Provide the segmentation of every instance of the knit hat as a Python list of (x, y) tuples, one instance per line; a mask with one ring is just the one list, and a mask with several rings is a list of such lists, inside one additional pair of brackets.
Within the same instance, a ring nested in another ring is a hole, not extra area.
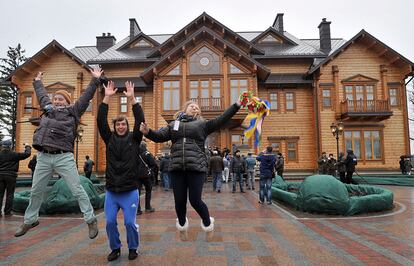
[(54, 93), (55, 95), (58, 94), (63, 96), (69, 105), (70, 103), (71, 105), (71, 96), (67, 91), (63, 90), (59, 90)]

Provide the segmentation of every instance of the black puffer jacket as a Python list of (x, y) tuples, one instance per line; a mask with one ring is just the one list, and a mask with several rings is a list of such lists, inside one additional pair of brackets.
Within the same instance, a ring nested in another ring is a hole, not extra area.
[[(171, 160), (169, 168), (169, 171), (188, 171), (207, 172), (208, 168), (208, 159), (205, 153), (204, 142), (209, 134), (221, 128), (240, 108), (237, 104), (234, 104), (223, 113), (223, 114), (216, 118), (208, 121), (203, 119), (193, 120), (184, 118), (172, 122), (167, 126), (157, 131), (149, 130), (147, 138), (155, 142), (163, 142), (171, 140), (172, 141), (171, 154)], [(174, 124), (178, 122), (178, 130), (174, 130)]]
[(24, 153), (15, 152), (11, 150), (7, 149), (0, 151), (0, 176), (18, 177), (17, 176), (19, 165), (19, 161), (27, 158), (30, 157), (31, 153), (31, 147), (26, 145)]
[(105, 174), (106, 180), (106, 189), (115, 192), (131, 191), (132, 190), (137, 189), (137, 185), (138, 166), (137, 161), (139, 148), (142, 138), (142, 134), (139, 130), (139, 126), (144, 119), (144, 115), (141, 107), (138, 103), (132, 106), (135, 120), (134, 128), (133, 132), (129, 132), (129, 128), (125, 135), (121, 136), (111, 131), (107, 121), (108, 109), (108, 105), (102, 102), (99, 107), (97, 121), (100, 134), (106, 145), (106, 170)]
[(33, 85), (40, 105), (45, 112), (40, 120), (40, 124), (35, 131), (33, 138), (33, 147), (37, 150), (41, 151), (45, 146), (56, 149), (73, 152), (74, 143), (76, 136), (76, 130), (81, 116), (85, 111), (94, 95), (96, 90), (100, 83), (97, 78), (93, 78), (85, 91), (73, 105), (65, 107), (54, 107), (41, 81), (34, 81)]

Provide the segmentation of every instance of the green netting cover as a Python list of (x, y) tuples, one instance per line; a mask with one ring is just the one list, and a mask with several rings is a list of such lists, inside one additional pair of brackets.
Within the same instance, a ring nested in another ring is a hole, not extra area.
[(345, 185), (332, 176), (328, 175), (314, 175), (306, 178), (302, 183), (296, 182), (286, 182), (282, 179), (276, 177), (272, 184), (272, 198), (285, 202), (300, 211), (332, 214), (351, 215), (370, 212), (388, 210), (393, 208), (393, 193), (389, 190), (383, 188), (366, 185)]
[[(30, 178), (22, 178), (18, 177), (16, 181), (16, 187), (23, 187), (32, 186), (32, 179)], [(95, 174), (92, 174), (91, 176), (91, 180), (93, 184), (100, 184), (100, 181)], [(49, 182), (48, 181), (48, 186), (53, 186), (59, 179), (55, 177), (51, 178)]]
[(414, 187), (414, 175), (390, 175), (382, 176), (378, 175), (374, 176), (362, 176), (354, 175), (353, 178), (358, 184), (371, 184), (384, 185), (388, 185), (407, 186)]
[[(72, 194), (64, 179), (60, 179), (45, 193), (45, 197), (40, 210), (40, 214), (76, 213), (80, 212), (78, 203)], [(92, 206), (96, 209), (103, 208), (105, 195), (103, 185), (93, 185), (91, 181), (83, 176), (79, 176), (81, 184), (85, 190), (91, 202)], [(30, 190), (15, 193), (13, 204), (13, 211), (18, 212), (24, 212), (29, 203), (30, 194)]]

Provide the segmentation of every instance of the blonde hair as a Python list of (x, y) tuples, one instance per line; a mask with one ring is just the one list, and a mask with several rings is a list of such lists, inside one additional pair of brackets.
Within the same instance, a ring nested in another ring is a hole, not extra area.
[(185, 102), (181, 110), (175, 113), (173, 117), (174, 120), (176, 120), (179, 116), (181, 113), (186, 113), (186, 111), (189, 105), (194, 103), (198, 105), (196, 106), (199, 106), (200, 110), (200, 114), (198, 115), (197, 119), (203, 119), (201, 115), (201, 109), (198, 103), (194, 101), (190, 100), (186, 102)]

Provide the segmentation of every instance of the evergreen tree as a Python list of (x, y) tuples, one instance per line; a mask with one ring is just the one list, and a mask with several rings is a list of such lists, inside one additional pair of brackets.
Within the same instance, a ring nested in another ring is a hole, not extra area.
[[(3, 83), (0, 87), (0, 106), (2, 106), (0, 113), (0, 128), (5, 128), (7, 135), (11, 136), (13, 144), (15, 147), (16, 129), (17, 107), (18, 92), (17, 87), (12, 84), (7, 84)], [(19, 43), (16, 47), (9, 47), (6, 58), (0, 58), (0, 79), (4, 79), (8, 77), (17, 67), (24, 63), (28, 59), (24, 56), (25, 51)]]

